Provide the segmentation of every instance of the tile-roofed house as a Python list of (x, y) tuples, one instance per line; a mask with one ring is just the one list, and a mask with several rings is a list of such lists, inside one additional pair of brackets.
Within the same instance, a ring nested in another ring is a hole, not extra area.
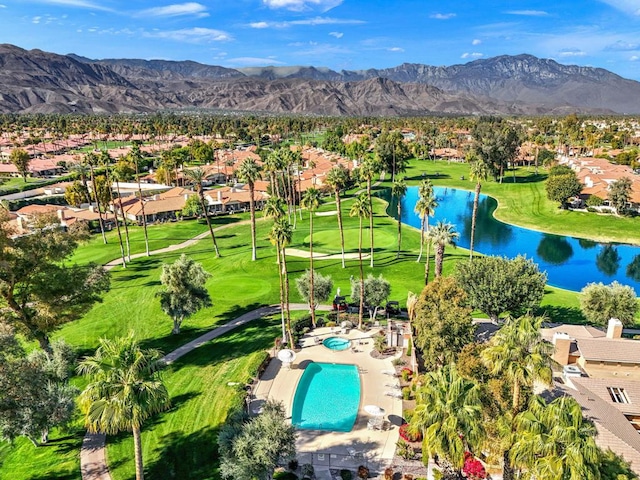
[[(23, 207), (15, 212), (17, 216), (16, 220), (19, 228), (25, 231), (29, 231), (29, 225), (34, 215), (53, 214), (58, 217), (61, 226), (67, 228), (79, 221), (89, 224), (94, 223), (94, 226), (99, 220), (99, 213), (91, 207), (88, 209), (74, 208), (65, 206), (48, 204), (46, 205), (34, 205), (36, 204)], [(109, 213), (103, 213), (102, 216), (106, 228), (111, 229), (115, 224), (115, 218), (113, 214)]]
[[(152, 223), (158, 221), (172, 220), (177, 218), (184, 207), (188, 197), (196, 193), (178, 186), (163, 193), (149, 197), (143, 199), (144, 205), (144, 215), (147, 223)], [(140, 224), (143, 222), (143, 206), (138, 198), (133, 197), (123, 201), (123, 209), (127, 218)]]

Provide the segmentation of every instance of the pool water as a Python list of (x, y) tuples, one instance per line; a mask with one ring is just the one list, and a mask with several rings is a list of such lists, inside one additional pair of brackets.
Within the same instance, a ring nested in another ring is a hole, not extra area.
[(340, 337), (328, 337), (323, 341), (323, 345), (328, 348), (332, 350), (340, 351), (345, 350), (349, 348), (351, 344), (350, 340)]
[(357, 366), (353, 365), (321, 363), (310, 363), (305, 369), (298, 384), (294, 397), (292, 415), (292, 424), (300, 429), (348, 432), (353, 428), (359, 408), (361, 388)]

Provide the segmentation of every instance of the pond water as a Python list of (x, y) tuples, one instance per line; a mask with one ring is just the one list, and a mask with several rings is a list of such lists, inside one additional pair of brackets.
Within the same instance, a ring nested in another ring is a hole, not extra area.
[[(607, 284), (615, 281), (632, 286), (640, 295), (640, 247), (621, 244), (606, 244), (588, 240), (543, 233), (503, 223), (492, 217), (497, 205), (496, 199), (481, 194), (478, 209), (474, 250), (486, 255), (500, 255), (512, 258), (522, 253), (537, 263), (541, 271), (546, 271), (549, 285), (571, 290), (578, 291), (591, 282), (601, 282)], [(439, 205), (434, 216), (429, 218), (429, 224), (434, 225), (439, 220), (450, 222), (456, 226), (456, 230), (460, 235), (458, 246), (469, 249), (474, 193), (470, 191), (439, 187), (435, 187), (434, 191)], [(420, 217), (413, 211), (418, 198), (418, 187), (410, 187), (402, 201), (402, 222), (420, 229)]]

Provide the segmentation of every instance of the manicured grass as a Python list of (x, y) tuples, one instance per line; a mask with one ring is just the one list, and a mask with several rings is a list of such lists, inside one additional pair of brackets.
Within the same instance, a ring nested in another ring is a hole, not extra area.
[[(607, 241), (640, 244), (640, 218), (620, 217), (590, 213), (569, 211), (558, 208), (558, 204), (547, 199), (545, 188), (546, 173), (544, 169), (539, 168), (539, 175), (535, 175), (533, 167), (522, 167), (515, 170), (515, 184), (511, 171), (507, 172), (502, 184), (498, 183), (491, 179), (483, 183), (481, 192), (496, 198), (498, 206), (494, 216), (503, 222), (550, 233), (586, 238), (598, 241)], [(405, 174), (409, 184), (417, 184), (423, 177), (430, 178), (435, 185), (446, 186), (470, 190), (475, 189), (475, 182), (469, 181), (469, 165), (464, 163), (449, 163), (445, 161), (425, 161), (413, 160)]]

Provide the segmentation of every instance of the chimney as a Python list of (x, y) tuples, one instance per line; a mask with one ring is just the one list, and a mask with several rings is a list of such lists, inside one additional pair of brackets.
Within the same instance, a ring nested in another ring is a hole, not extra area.
[(609, 339), (618, 339), (622, 337), (622, 333), (623, 327), (622, 323), (619, 319), (615, 318), (611, 318), (608, 323), (607, 333), (606, 337)]
[(57, 215), (60, 220), (63, 221), (65, 220), (65, 213), (64, 209), (61, 209), (57, 210)]
[(562, 365), (567, 365), (569, 362), (570, 349), (572, 341), (568, 334), (559, 332), (554, 333), (552, 342), (555, 348), (552, 358), (557, 362)]
[(221, 190), (217, 190), (217, 200), (218, 202), (222, 202), (222, 194)]

